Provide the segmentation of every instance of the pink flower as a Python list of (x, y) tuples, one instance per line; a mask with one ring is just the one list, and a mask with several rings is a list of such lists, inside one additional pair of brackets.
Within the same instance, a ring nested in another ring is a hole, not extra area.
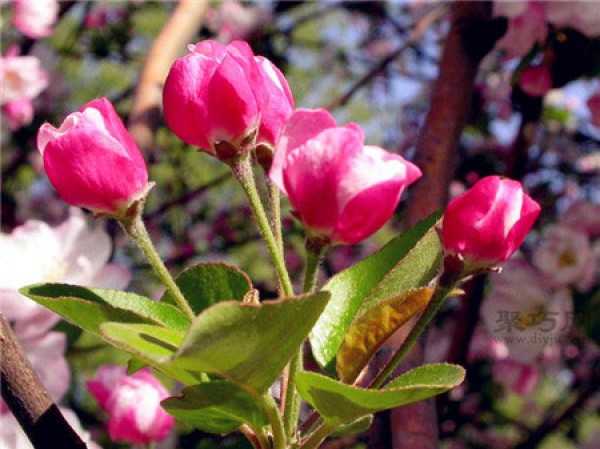
[(505, 261), (518, 249), (540, 212), (540, 206), (525, 193), (519, 182), (494, 176), (490, 176), (480, 180), (469, 190), (450, 202), (444, 214), (442, 226), (442, 242), (446, 252), (457, 256), (473, 267), (489, 266)]
[(29, 38), (33, 39), (37, 39), (48, 36), (53, 32), (52, 27), (58, 18), (59, 6), (57, 0), (15, 0), (14, 5), (14, 15), (12, 20), (15, 27)]
[(291, 91), (285, 78), (281, 71), (266, 58), (260, 56), (256, 58), (263, 81), (266, 93), (266, 97), (261, 109), (262, 113), (259, 129), (256, 141), (257, 145), (266, 145), (274, 149), (277, 140), (294, 109), (294, 103)]
[(147, 168), (138, 148), (108, 100), (101, 98), (88, 103), (77, 112), (70, 114), (58, 129), (47, 123), (40, 128), (37, 138), (38, 149), (42, 155), (45, 170), (51, 182), (63, 200), (73, 205), (104, 213), (123, 213), (133, 202), (141, 197), (147, 188), (148, 180)]
[(142, 444), (150, 442), (163, 440), (172, 429), (174, 424), (174, 418), (165, 412), (160, 406), (160, 402), (169, 396), (168, 392), (156, 378), (150, 373), (149, 369), (143, 369), (127, 377), (125, 367), (104, 365), (98, 369), (95, 379), (86, 383), (90, 392), (98, 401), (99, 405), (109, 414), (108, 429), (110, 438), (114, 441), (125, 441), (136, 444)]
[(335, 244), (355, 244), (368, 237), (382, 227), (393, 213), (405, 188), (422, 176), (419, 168), (397, 155), (390, 153), (379, 147), (364, 145), (364, 134), (361, 128), (353, 123), (339, 128), (332, 117), (325, 109), (311, 110), (299, 109), (293, 113), (280, 137), (269, 177), (288, 196), (297, 216), (309, 230), (310, 235), (322, 237)]
[(532, 97), (543, 97), (552, 87), (552, 78), (549, 69), (545, 66), (530, 66), (521, 73), (519, 80), (519, 85), (523, 92)]
[(481, 317), (487, 332), (492, 339), (505, 345), (508, 350), (511, 359), (522, 362), (530, 362), (541, 359), (551, 354), (572, 326), (572, 298), (568, 289), (553, 291), (544, 283), (544, 279), (533, 267), (523, 260), (513, 259), (505, 262), (502, 273), (491, 276), (491, 288), (481, 307)]
[(49, 81), (46, 73), (41, 67), (40, 60), (34, 56), (17, 56), (17, 47), (11, 47), (7, 52), (0, 60), (0, 104), (3, 105), (7, 103), (25, 98), (32, 99), (39, 95), (48, 85)]
[(31, 99), (25, 97), (7, 103), (2, 106), (2, 110), (7, 119), (10, 130), (16, 131), (22, 127), (30, 124), (33, 118), (33, 105)]
[[(190, 53), (174, 62), (167, 77), (163, 94), (164, 112), (166, 122), (176, 135), (184, 141), (222, 159), (227, 159), (250, 149), (258, 133), (262, 114), (267, 118), (261, 133), (264, 139), (272, 138), (268, 134), (274, 132), (281, 115), (286, 115), (285, 111), (279, 110), (291, 98), (285, 79), (271, 63), (267, 64), (255, 57), (250, 47), (245, 42), (235, 41), (227, 46), (208, 40), (188, 47)], [(278, 111), (268, 111), (269, 108), (278, 108)]]
[(595, 283), (596, 262), (588, 236), (582, 231), (560, 224), (546, 226), (542, 233), (542, 240), (533, 253), (532, 258), (533, 264), (546, 278), (553, 287), (562, 287), (574, 284), (579, 290), (586, 291)]
[(578, 201), (570, 206), (566, 212), (560, 217), (560, 223), (571, 228), (579, 230), (588, 235), (588, 237), (592, 238), (600, 235), (600, 204), (595, 203), (588, 201)]

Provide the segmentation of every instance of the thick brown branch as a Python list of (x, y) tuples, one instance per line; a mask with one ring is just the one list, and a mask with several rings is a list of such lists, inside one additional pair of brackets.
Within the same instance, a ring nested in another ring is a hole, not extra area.
[[(478, 65), (504, 31), (495, 26), (486, 26), (491, 20), (492, 7), (491, 2), (454, 2), (452, 6), (451, 27), (447, 36), (441, 60), (438, 78), (433, 87), (430, 107), (418, 140), (415, 162), (423, 170), (423, 177), (414, 188), (412, 198), (408, 205), (406, 218), (408, 225), (413, 225), (423, 218), (444, 207), (447, 201), (448, 188), (454, 174), (460, 137), (469, 115), (473, 88)], [(393, 448), (432, 449), (437, 447), (438, 436), (435, 401), (427, 400), (395, 410), (391, 413)], [(423, 362), (423, 353), (413, 353), (410, 361), (413, 367)]]
[(504, 30), (496, 26), (485, 26), (491, 19), (491, 2), (455, 2), (452, 6), (452, 25), (447, 37), (440, 64), (439, 76), (434, 85), (431, 98), (431, 105), (417, 143), (417, 150), (415, 161), (423, 171), (423, 176), (413, 190), (413, 197), (407, 208), (408, 225), (413, 225), (421, 219), (442, 208), (446, 204), (448, 187), (454, 173), (460, 136), (468, 118), (475, 77), (480, 61), (491, 49)]
[(160, 106), (162, 102), (162, 88), (170, 67), (176, 58), (184, 52), (186, 44), (194, 43), (193, 39), (199, 29), (208, 6), (208, 2), (204, 0), (181, 0), (166, 24), (154, 42), (147, 56), (144, 68), (139, 81), (129, 121), (129, 130), (132, 135), (142, 150), (147, 150), (153, 147), (155, 131), (161, 123), (160, 112)]
[(69, 425), (56, 405), (52, 400), (36, 374), (3, 315), (0, 312), (0, 353), (1, 357), (0, 370), (0, 388), (2, 397), (36, 449), (87, 449), (86, 445)]

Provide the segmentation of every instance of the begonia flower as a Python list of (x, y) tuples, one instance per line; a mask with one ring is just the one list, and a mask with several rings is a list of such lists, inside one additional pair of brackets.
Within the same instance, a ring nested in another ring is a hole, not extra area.
[[(275, 66), (266, 60), (255, 57), (248, 44), (237, 40), (226, 46), (210, 39), (188, 46), (189, 54), (175, 61), (167, 77), (163, 94), (164, 114), (167, 123), (174, 133), (185, 142), (224, 160), (251, 150), (258, 135), (270, 140), (281, 115), (289, 115), (292, 102), (287, 82)], [(259, 132), (263, 115), (266, 121)]]
[(37, 138), (37, 147), (43, 158), (44, 168), (51, 182), (63, 200), (75, 206), (82, 207), (98, 213), (122, 214), (136, 201), (140, 200), (148, 188), (148, 174), (146, 165), (136, 144), (125, 128), (110, 102), (105, 97), (87, 103), (78, 111), (68, 115), (60, 127), (56, 128), (47, 123), (41, 126)]
[(540, 206), (524, 192), (520, 182), (495, 176), (490, 176), (480, 180), (470, 189), (450, 202), (445, 211), (442, 224), (442, 242), (446, 253), (456, 256), (473, 268), (491, 266), (505, 261), (518, 249), (540, 212)]
[(291, 116), (278, 141), (272, 167), (269, 174), (270, 178), (288, 197), (297, 217), (308, 229), (309, 235), (321, 238), (332, 244), (355, 244), (367, 238), (383, 226), (393, 213), (405, 188), (417, 180), (421, 175), (419, 168), (399, 155), (390, 153), (379, 147), (364, 145), (364, 134), (361, 128), (354, 124), (338, 127), (333, 117), (324, 109), (312, 110), (298, 109)]

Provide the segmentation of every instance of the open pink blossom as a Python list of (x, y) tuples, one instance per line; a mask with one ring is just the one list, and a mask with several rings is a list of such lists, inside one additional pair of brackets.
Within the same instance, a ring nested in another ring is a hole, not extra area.
[(595, 280), (596, 262), (588, 236), (584, 232), (559, 224), (546, 226), (542, 233), (542, 240), (533, 253), (532, 260), (537, 269), (542, 273), (553, 287), (576, 286), (579, 290), (586, 291), (592, 286)]
[(291, 116), (279, 139), (269, 177), (287, 195), (296, 215), (309, 230), (311, 235), (323, 238), (334, 244), (355, 244), (365, 239), (382, 227), (393, 213), (405, 188), (422, 176), (419, 168), (398, 155), (390, 153), (379, 147), (364, 145), (364, 133), (358, 125), (337, 126), (333, 117), (324, 109), (312, 110), (298, 109)]
[(42, 69), (40, 61), (36, 56), (17, 56), (17, 47), (11, 47), (4, 56), (0, 57), (0, 105), (4, 105), (11, 102), (25, 98), (32, 99), (39, 95), (48, 85), (49, 81), (47, 73)]
[(561, 340), (572, 324), (572, 299), (568, 289), (553, 290), (544, 282), (544, 278), (527, 262), (516, 258), (505, 262), (502, 273), (491, 276), (491, 288), (481, 307), (481, 316), (487, 332), (491, 338), (506, 345), (512, 360), (527, 363), (544, 358)]
[(60, 320), (59, 316), (26, 297), (18, 293), (18, 289), (27, 285), (45, 282), (61, 282), (82, 285), (90, 287), (115, 289), (124, 288), (130, 280), (130, 273), (125, 267), (107, 263), (111, 253), (111, 242), (107, 233), (100, 226), (90, 227), (79, 209), (72, 208), (68, 219), (59, 225), (52, 227), (42, 221), (30, 220), (15, 229), (9, 234), (0, 233), (0, 271), (3, 275), (0, 279), (0, 310), (12, 323), (19, 339), (34, 339), (47, 332)]
[(520, 182), (495, 176), (490, 176), (480, 180), (470, 189), (450, 202), (444, 214), (442, 226), (442, 241), (445, 251), (460, 258), (473, 268), (498, 264), (506, 260), (518, 249), (540, 212), (540, 206), (524, 192)]
[(552, 80), (550, 71), (547, 67), (542, 65), (543, 66), (531, 66), (526, 68), (521, 74), (519, 80), (519, 86), (523, 92), (532, 97), (543, 97), (552, 87)]
[(169, 397), (169, 393), (147, 368), (128, 376), (124, 367), (106, 365), (99, 368), (94, 380), (86, 382), (90, 393), (98, 400), (99, 404), (109, 415), (108, 428), (110, 438), (114, 441), (125, 441), (136, 444), (143, 444), (164, 439), (174, 426), (174, 418), (168, 414), (161, 408), (160, 403), (163, 399)]
[(36, 39), (48, 36), (53, 32), (52, 27), (57, 20), (59, 9), (59, 5), (57, 0), (14, 0), (14, 13), (12, 21), (15, 27), (29, 38)]
[[(215, 41), (207, 40), (194, 45), (189, 46), (189, 54), (175, 61), (170, 70), (166, 80), (163, 95), (164, 115), (168, 125), (178, 137), (188, 144), (196, 146), (213, 155), (223, 159), (234, 157), (239, 152), (249, 150), (258, 132), (264, 107), (279, 107), (281, 102), (277, 97), (284, 97), (279, 93), (272, 95), (273, 89), (283, 90), (282, 81), (290, 92), (282, 76), (266, 76), (248, 44), (239, 40), (225, 46)], [(275, 68), (271, 65), (269, 70), (276, 72)]]
[(148, 174), (146, 165), (136, 144), (125, 128), (110, 102), (105, 97), (90, 102), (67, 117), (58, 129), (47, 123), (41, 126), (37, 138), (37, 147), (43, 158), (44, 168), (51, 182), (63, 200), (73, 205), (86, 208), (95, 212), (115, 214), (123, 213), (135, 201), (140, 199), (148, 188)]

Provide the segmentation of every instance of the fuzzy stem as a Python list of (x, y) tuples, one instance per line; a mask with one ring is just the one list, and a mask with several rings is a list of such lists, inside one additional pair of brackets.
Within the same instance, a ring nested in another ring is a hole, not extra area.
[(286, 449), (286, 444), (287, 440), (282, 419), (274, 399), (268, 394), (266, 394), (261, 397), (261, 403), (271, 426), (273, 437), (273, 444), (272, 449)]
[(190, 306), (173, 279), (156, 250), (151, 240), (147, 230), (141, 217), (141, 213), (136, 212), (132, 217), (118, 218), (119, 222), (126, 233), (140, 249), (152, 267), (155, 273), (161, 280), (171, 294), (177, 305), (192, 321), (195, 316)]
[(268, 195), (269, 211), (269, 216), (275, 239), (282, 254), (283, 254), (283, 243), (281, 219), (280, 194), (279, 188), (272, 182), (267, 175), (266, 182)]
[[(295, 380), (297, 373), (303, 369), (302, 362), (302, 345), (291, 359), (288, 369), (287, 375), (284, 380), (286, 382), (284, 406), (284, 424), (287, 436), (293, 436), (299, 418), (300, 410), (300, 401), (295, 386)], [(304, 277), (303, 292), (308, 293), (314, 291), (318, 269), (323, 256), (328, 247), (327, 243), (321, 239), (308, 237), (305, 244), (306, 252), (305, 273)]]
[(275, 238), (259, 196), (257, 190), (249, 157), (245, 154), (230, 163), (234, 175), (240, 184), (248, 199), (260, 232), (264, 240), (276, 271), (285, 296), (293, 296), (293, 287), (277, 242)]
[(299, 449), (317, 449), (319, 446), (332, 431), (335, 430), (335, 426), (329, 425), (323, 423), (300, 445)]

